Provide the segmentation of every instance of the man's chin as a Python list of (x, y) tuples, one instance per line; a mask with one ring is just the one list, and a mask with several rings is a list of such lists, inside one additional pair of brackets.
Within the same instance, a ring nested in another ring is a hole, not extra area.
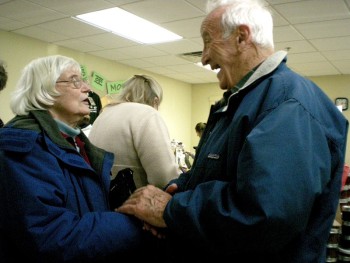
[(220, 89), (225, 90), (229, 89), (227, 88), (227, 84), (225, 80), (221, 74), (219, 74), (220, 72), (217, 74), (217, 77), (219, 81), (219, 83)]
[(225, 90), (229, 89), (228, 88), (225, 82), (221, 81), (219, 83), (220, 89)]

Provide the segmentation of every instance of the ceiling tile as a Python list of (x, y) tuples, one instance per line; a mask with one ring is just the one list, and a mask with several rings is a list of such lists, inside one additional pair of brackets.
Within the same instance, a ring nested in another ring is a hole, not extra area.
[(41, 23), (65, 17), (66, 16), (62, 14), (50, 9), (42, 7), (28, 1), (14, 0), (1, 5), (0, 8), (0, 17), (4, 17), (15, 20), (20, 21), (28, 25), (32, 25)]
[(169, 54), (179, 54), (197, 51), (202, 50), (202, 46), (195, 43), (191, 41), (187, 40), (177, 40), (179, 41), (170, 42), (159, 44), (154, 45), (154, 47), (165, 52)]
[(118, 50), (119, 49), (104, 49), (106, 50), (94, 51), (88, 52), (89, 54), (104, 58), (110, 60), (112, 60), (117, 61), (130, 59), (130, 56), (127, 54)]
[(278, 50), (288, 50), (289, 53), (300, 53), (316, 51), (315, 47), (312, 46), (308, 41), (304, 40), (301, 40), (297, 41), (279, 42), (275, 43), (275, 49)]
[(47, 42), (52, 43), (52, 42), (64, 40), (69, 38), (68, 36), (64, 36), (55, 32), (34, 26), (31, 26), (27, 27), (12, 31), (18, 34), (24, 35), (29, 37), (34, 38)]
[(10, 19), (4, 17), (0, 17), (0, 28), (1, 30), (10, 31), (27, 26), (28, 25), (22, 22)]
[(325, 21), (321, 21), (312, 23), (302, 24), (295, 25), (295, 28), (305, 37), (309, 39), (324, 38), (344, 36), (350, 36), (350, 17), (347, 19), (335, 20)]
[(277, 11), (291, 23), (295, 24), (311, 22), (331, 20), (334, 19), (340, 19), (349, 18), (349, 14), (348, 9), (343, 0), (310, 0), (306, 1), (301, 1), (282, 4), (276, 4), (274, 7)]
[(200, 33), (200, 29), (204, 16), (200, 16), (202, 17), (198, 17), (190, 19), (186, 19), (178, 21), (170, 22), (163, 24), (164, 27), (169, 30), (185, 38), (188, 38), (201, 37)]
[(53, 43), (59, 46), (63, 46), (71, 49), (76, 50), (80, 52), (86, 52), (100, 50), (101, 48), (95, 45), (90, 44), (76, 39), (68, 39), (70, 40), (66, 40), (55, 42)]
[(147, 62), (142, 59), (130, 59), (126, 60), (119, 60), (118, 62), (122, 64), (128, 65), (137, 68), (143, 68), (145, 69), (151, 66), (155, 66), (155, 64), (148, 62)]
[(339, 71), (330, 63), (325, 61), (323, 62), (313, 62), (305, 63), (293, 64), (293, 68), (300, 72), (302, 72), (307, 76), (312, 76), (327, 75), (327, 74), (331, 75), (335, 75), (340, 74)]
[(129, 56), (129, 58), (145, 58), (149, 57), (165, 55), (165, 53), (150, 46), (142, 45), (141, 46), (137, 46), (121, 48), (119, 50), (120, 52), (125, 54)]
[(342, 73), (340, 74), (350, 74), (350, 59), (346, 59), (348, 60), (342, 60), (334, 61), (333, 63), (336, 68)]
[(148, 0), (146, 1), (138, 2), (125, 5), (122, 6), (123, 9), (141, 17), (152, 22), (161, 24), (167, 22), (190, 18), (197, 17), (204, 15), (203, 11), (202, 11), (185, 1), (179, 0)]
[(322, 39), (318, 39), (310, 40), (311, 44), (313, 44), (317, 49), (321, 51), (338, 50), (346, 50), (350, 49), (350, 36), (346, 36), (348, 37), (327, 38)]
[(73, 0), (75, 1), (69, 0), (29, 0), (32, 2), (44, 7), (61, 12), (70, 16), (72, 16), (80, 14), (109, 8), (113, 7), (115, 6), (107, 1), (97, 0)]
[(128, 47), (138, 45), (135, 42), (119, 36), (112, 33), (103, 33), (101, 34), (97, 34), (90, 36), (83, 37), (79, 38), (81, 40), (102, 47), (106, 49), (111, 49), (115, 48)]
[(66, 19), (62, 19), (48, 22), (47, 23), (38, 25), (38, 27), (46, 29), (55, 32), (63, 34), (63, 35), (75, 38), (97, 34), (105, 33), (107, 31), (89, 25), (72, 18), (64, 18)]
[(309, 52), (307, 53), (301, 53), (297, 54), (289, 53), (288, 56), (288, 62), (291, 64), (300, 63), (317, 62), (326, 61), (326, 59), (323, 55), (318, 52)]
[(145, 58), (142, 60), (155, 64), (153, 65), (159, 66), (178, 65), (186, 64), (189, 62), (187, 61), (174, 55), (165, 55), (167, 56), (162, 56)]
[(274, 28), (274, 38), (275, 42), (280, 42), (291, 41), (300, 40), (304, 39), (302, 35), (291, 26), (280, 26)]
[(337, 61), (338, 60), (350, 60), (350, 49), (346, 50), (340, 50), (342, 51), (337, 50), (327, 51), (323, 51), (322, 54), (329, 60)]

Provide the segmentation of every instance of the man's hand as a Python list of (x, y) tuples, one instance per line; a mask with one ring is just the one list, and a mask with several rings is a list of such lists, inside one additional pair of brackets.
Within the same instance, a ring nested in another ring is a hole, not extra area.
[(172, 197), (170, 194), (152, 185), (147, 185), (147, 186), (136, 189), (134, 193), (118, 208), (115, 211), (132, 215), (149, 224), (156, 227), (165, 228), (166, 226), (163, 216), (164, 211), (167, 204)]

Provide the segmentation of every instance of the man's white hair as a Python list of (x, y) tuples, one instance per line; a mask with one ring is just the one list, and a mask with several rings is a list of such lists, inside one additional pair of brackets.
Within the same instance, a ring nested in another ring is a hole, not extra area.
[(206, 10), (208, 14), (214, 10), (218, 8), (225, 8), (225, 10), (223, 11), (221, 23), (223, 28), (223, 38), (229, 37), (236, 28), (241, 25), (247, 25), (251, 30), (254, 43), (264, 48), (274, 48), (273, 37), (273, 21), (271, 13), (268, 8), (261, 0), (208, 0), (207, 3)]

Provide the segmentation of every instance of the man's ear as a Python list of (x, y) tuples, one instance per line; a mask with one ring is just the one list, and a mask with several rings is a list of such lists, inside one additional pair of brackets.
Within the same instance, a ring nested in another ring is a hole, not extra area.
[(248, 26), (244, 25), (240, 25), (239, 27), (238, 25), (238, 31), (237, 29), (238, 35), (238, 44), (242, 44), (240, 43), (245, 42), (250, 38), (250, 28)]

